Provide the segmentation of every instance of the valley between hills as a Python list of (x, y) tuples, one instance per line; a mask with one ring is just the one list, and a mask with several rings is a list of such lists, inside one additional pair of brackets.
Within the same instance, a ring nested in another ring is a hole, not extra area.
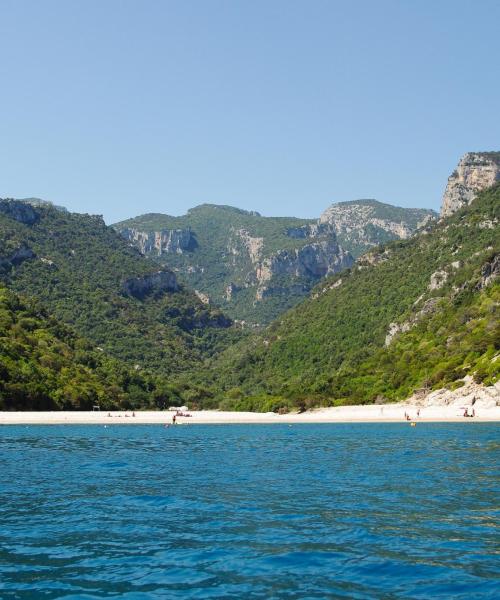
[(186, 404), (194, 409), (215, 408), (245, 411), (295, 411), (313, 407), (394, 402), (443, 390), (454, 393), (473, 384), (499, 395), (500, 359), (499, 280), (500, 152), (466, 153), (447, 181), (440, 215), (425, 209), (400, 208), (369, 199), (332, 204), (317, 219), (275, 218), (227, 206), (199, 205), (178, 218), (164, 214), (144, 214), (108, 227), (99, 216), (77, 214), (36, 199), (0, 199), (0, 410), (89, 410), (97, 404), (103, 409), (157, 409)]

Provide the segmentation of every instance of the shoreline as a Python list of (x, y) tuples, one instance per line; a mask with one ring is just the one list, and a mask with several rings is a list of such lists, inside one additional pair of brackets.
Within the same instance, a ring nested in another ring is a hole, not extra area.
[[(395, 404), (393, 405), (357, 405), (314, 409), (300, 414), (294, 413), (282, 414), (208, 410), (204, 411), (189, 411), (190, 416), (176, 416), (176, 423), (180, 425), (190, 424), (194, 425), (248, 424), (276, 424), (365, 423), (409, 423), (456, 422), (461, 423), (500, 422), (500, 406), (486, 408), (478, 406), (473, 417), (463, 417), (465, 406), (439, 406), (417, 407), (413, 404)], [(62, 411), (18, 412), (0, 411), (0, 425), (57, 425), (70, 424), (88, 425), (92, 424), (101, 425), (171, 425), (174, 411), (134, 411), (123, 411)], [(409, 422), (405, 417), (405, 413), (411, 417)]]

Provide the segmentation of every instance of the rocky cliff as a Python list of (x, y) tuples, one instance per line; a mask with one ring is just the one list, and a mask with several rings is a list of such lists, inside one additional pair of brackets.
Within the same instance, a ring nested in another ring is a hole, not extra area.
[(320, 278), (353, 265), (354, 260), (350, 253), (338, 244), (335, 231), (330, 224), (304, 219), (263, 217), (254, 211), (245, 211), (227, 206), (203, 205), (190, 210), (184, 217), (170, 217), (166, 215), (146, 215), (114, 226), (120, 234), (144, 254), (173, 269), (180, 278), (202, 295), (204, 301), (220, 305), (234, 318), (252, 324), (267, 322), (303, 298)]
[(471, 152), (465, 154), (460, 160), (456, 169), (448, 179), (447, 185), (442, 200), (441, 217), (449, 216), (459, 209), (470, 204), (476, 197), (479, 192), (493, 186), (496, 182), (500, 181), (500, 152)]
[(139, 299), (143, 299), (147, 296), (152, 295), (160, 295), (166, 292), (177, 292), (179, 289), (175, 274), (170, 271), (158, 271), (154, 273), (138, 277), (127, 278), (122, 284), (122, 290), (125, 295), (132, 296)]
[(115, 225), (120, 234), (144, 254), (173, 269), (180, 279), (203, 295), (203, 301), (220, 305), (233, 318), (252, 324), (265, 324), (304, 298), (320, 279), (352, 266), (355, 258), (368, 249), (380, 243), (395, 239), (407, 238), (437, 215), (430, 210), (398, 208), (372, 200), (361, 200), (332, 205), (319, 219), (304, 219), (263, 217), (254, 211), (246, 211), (228, 206), (204, 205), (191, 209), (186, 215), (179, 217), (157, 214), (144, 215)]
[(354, 260), (351, 254), (339, 246), (334, 235), (330, 235), (328, 239), (308, 244), (298, 249), (280, 251), (259, 263), (255, 273), (258, 284), (256, 295), (256, 300), (261, 300), (265, 297), (275, 294), (286, 294), (290, 291), (288, 287), (280, 285), (274, 285), (273, 281), (283, 275), (292, 280), (318, 280), (328, 275), (334, 274), (353, 265)]
[(195, 249), (197, 245), (196, 238), (190, 229), (164, 229), (157, 231), (142, 231), (132, 228), (125, 228), (120, 231), (122, 236), (134, 245), (139, 248), (142, 254), (156, 254), (160, 256), (165, 253), (176, 253), (181, 254)]

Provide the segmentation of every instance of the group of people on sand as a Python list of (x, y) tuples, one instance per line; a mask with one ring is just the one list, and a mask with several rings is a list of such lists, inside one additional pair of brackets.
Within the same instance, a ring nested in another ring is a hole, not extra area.
[(128, 413), (125, 413), (125, 415), (117, 414), (119, 415), (113, 415), (109, 412), (108, 411), (107, 417), (114, 417), (112, 416), (120, 417), (124, 416), (125, 417), (136, 417), (135, 412), (134, 410), (130, 416)]
[[(470, 418), (472, 418), (476, 416), (474, 408), (473, 407), (469, 413), (469, 407), (465, 407), (463, 415), (463, 417)], [(405, 411), (404, 415), (404, 419), (407, 421), (411, 421), (412, 419), (409, 413)], [(420, 410), (419, 408), (416, 412), (416, 417), (420, 417)]]

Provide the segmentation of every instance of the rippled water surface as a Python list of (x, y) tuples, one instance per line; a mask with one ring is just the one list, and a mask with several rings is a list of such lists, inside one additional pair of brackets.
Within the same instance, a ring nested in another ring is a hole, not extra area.
[(444, 598), (499, 598), (498, 476), (499, 426), (486, 424), (420, 424), (413, 429), (405, 424), (333, 425), (143, 426), (5, 426), (0, 429), (0, 598), (8, 598), (272, 598), (301, 599), (324, 598)]

